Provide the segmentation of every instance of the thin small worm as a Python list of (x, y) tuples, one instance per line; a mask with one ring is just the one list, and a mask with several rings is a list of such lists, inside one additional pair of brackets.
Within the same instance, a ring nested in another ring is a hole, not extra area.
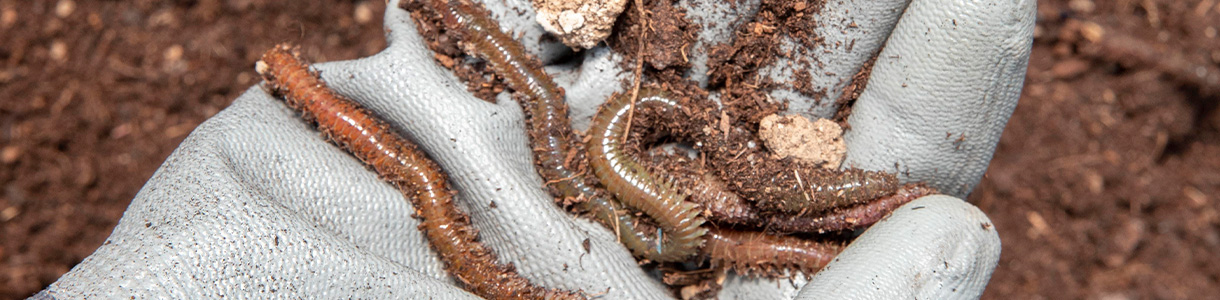
[(713, 267), (730, 267), (740, 274), (774, 277), (786, 276), (785, 272), (795, 270), (802, 272), (807, 277), (811, 276), (832, 260), (843, 248), (842, 244), (835, 242), (820, 242), (785, 236), (770, 235), (759, 232), (749, 232), (726, 229), (713, 229), (707, 233), (707, 244), (700, 254), (710, 258)]
[[(627, 124), (633, 104), (628, 94), (614, 96), (602, 106), (594, 117), (589, 130), (588, 148), (591, 167), (607, 190), (611, 191), (620, 202), (641, 211), (658, 223), (669, 238), (668, 243), (662, 246), (663, 253), (653, 259), (659, 261), (680, 261), (696, 253), (702, 243), (702, 237), (708, 229), (700, 227), (704, 222), (696, 205), (685, 201), (686, 195), (679, 192), (671, 183), (654, 176), (623, 151), (622, 142), (627, 133)], [(669, 102), (660, 92), (645, 92), (655, 96), (641, 98), (633, 105), (640, 106), (649, 105), (653, 102)]]
[(637, 218), (603, 190), (597, 188), (597, 179), (577, 169), (588, 165), (582, 145), (574, 141), (576, 136), (571, 130), (567, 106), (562, 91), (514, 39), (503, 33), (496, 22), (487, 17), (488, 13), (479, 6), (463, 1), (425, 0), (433, 11), (441, 15), (446, 27), (460, 35), (471, 55), (481, 57), (487, 61), (497, 75), (504, 77), (507, 85), (525, 96), (526, 100), (520, 101), (525, 111), (528, 131), (538, 170), (550, 192), (560, 200), (576, 203), (576, 209), (590, 214), (609, 228), (615, 230), (621, 242), (638, 257), (656, 260), (671, 252), (664, 239), (646, 231), (638, 222)]
[(498, 264), (493, 252), (478, 241), (477, 230), (469, 223), (469, 217), (454, 205), (453, 196), (457, 193), (451, 189), (441, 168), (411, 142), (398, 135), (384, 122), (354, 102), (333, 92), (288, 45), (280, 45), (264, 53), (255, 70), (264, 77), (266, 88), (273, 94), (281, 97), (306, 120), (314, 122), (328, 140), (352, 154), (397, 188), (414, 206), (416, 216), (423, 220), (419, 228), (424, 232), (431, 246), (441, 258), (447, 271), (469, 290), (483, 297), (495, 299), (520, 298), (545, 299), (585, 299), (580, 291), (573, 292), (546, 288), (535, 285), (519, 275), (512, 266)]

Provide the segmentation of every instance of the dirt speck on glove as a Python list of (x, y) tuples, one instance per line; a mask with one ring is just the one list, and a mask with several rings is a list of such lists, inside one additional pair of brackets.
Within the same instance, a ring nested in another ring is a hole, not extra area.
[(846, 154), (846, 147), (843, 138), (843, 129), (836, 123), (826, 119), (811, 121), (800, 115), (781, 116), (773, 114), (763, 118), (759, 125), (759, 134), (765, 146), (780, 159), (791, 157), (803, 162), (820, 165), (824, 168), (831, 169), (838, 169)]
[(582, 49), (591, 48), (608, 37), (617, 17), (624, 9), (627, 0), (598, 1), (594, 0), (573, 1), (569, 0), (534, 0), (532, 3), (537, 13), (536, 20), (545, 30), (560, 37), (563, 43), (573, 48)]

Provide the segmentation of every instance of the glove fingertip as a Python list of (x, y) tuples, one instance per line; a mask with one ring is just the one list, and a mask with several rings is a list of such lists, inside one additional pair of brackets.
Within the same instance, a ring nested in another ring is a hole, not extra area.
[(890, 36), (883, 51), (878, 55), (866, 87), (855, 104), (848, 120), (852, 129), (845, 136), (849, 150), (847, 163), (861, 168), (897, 172), (907, 181), (923, 181), (949, 195), (965, 197), (980, 181), (991, 159), (1002, 132), (1016, 105), (1022, 87), (1032, 41), (1034, 6), (1032, 1), (1012, 1), (990, 5), (965, 5), (953, 0), (912, 2)]
[(999, 259), (1000, 241), (993, 224), (981, 210), (959, 199), (943, 195), (934, 195), (921, 198), (901, 207), (862, 235), (814, 277), (798, 299), (840, 299), (850, 295), (854, 298), (883, 299), (915, 298), (922, 299), (977, 299), (984, 289)]

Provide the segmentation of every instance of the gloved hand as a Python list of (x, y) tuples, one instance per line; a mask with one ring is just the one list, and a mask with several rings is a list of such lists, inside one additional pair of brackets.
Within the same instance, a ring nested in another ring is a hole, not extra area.
[[(107, 298), (132, 296), (168, 298), (269, 297), (296, 298), (474, 298), (453, 285), (418, 229), (409, 202), (350, 155), (331, 145), (283, 104), (255, 86), (189, 136), (139, 192), (110, 238), (94, 253), (36, 297)], [(935, 1), (828, 1), (818, 17), (827, 45), (854, 40), (854, 48), (831, 46), (817, 51), (825, 69), (811, 72), (814, 85), (828, 88), (828, 95), (836, 95), (878, 47), (885, 45), (849, 120), (847, 164), (867, 169), (898, 171), (905, 180), (924, 181), (953, 196), (965, 196), (981, 178), (1020, 91), (1029, 54), (1034, 18), (1034, 1)], [(605, 294), (605, 299), (652, 299), (669, 297), (661, 283), (642, 270), (608, 230), (589, 220), (574, 217), (557, 208), (534, 169), (519, 105), (503, 94), (495, 105), (472, 97), (450, 72), (435, 63), (406, 12), (391, 0), (384, 16), (390, 47), (370, 58), (316, 65), (333, 89), (365, 105), (422, 146), (450, 175), (460, 207), (470, 214), (483, 242), (532, 281), (543, 286)], [(912, 201), (867, 231), (809, 282), (730, 277), (721, 298), (978, 298), (999, 258), (999, 239), (987, 217), (971, 204), (941, 194)], [(584, 63), (549, 67), (567, 93), (578, 128), (583, 129), (593, 111), (631, 73), (618, 69), (619, 57), (602, 47), (582, 52)], [(692, 54), (696, 80), (707, 57), (701, 46), (730, 39), (733, 26), (750, 17), (752, 2), (738, 3), (735, 9), (713, 0), (695, 5), (682, 1), (704, 26)], [(541, 33), (526, 2), (488, 4), (505, 28), (524, 33), (526, 47), (548, 62), (564, 53), (560, 45), (538, 43)], [(828, 102), (779, 91), (772, 95), (792, 100), (791, 111), (824, 117), (835, 110)]]

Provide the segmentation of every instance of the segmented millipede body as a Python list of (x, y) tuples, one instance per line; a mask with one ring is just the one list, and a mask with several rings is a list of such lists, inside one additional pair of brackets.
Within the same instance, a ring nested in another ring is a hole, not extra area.
[(799, 270), (808, 277), (831, 261), (842, 249), (844, 245), (834, 242), (819, 242), (792, 237), (764, 234), (760, 232), (750, 232), (727, 229), (713, 229), (707, 233), (707, 243), (702, 251), (702, 255), (709, 257), (714, 267), (730, 267), (742, 274), (775, 277), (785, 276), (786, 271)]
[[(693, 255), (702, 244), (702, 236), (707, 230), (699, 226), (705, 223), (696, 205), (685, 201), (686, 195), (681, 193), (669, 183), (651, 174), (633, 158), (623, 151), (622, 142), (627, 132), (628, 113), (634, 108), (629, 95), (624, 94), (613, 97), (603, 105), (593, 119), (589, 132), (588, 146), (591, 167), (607, 190), (611, 191), (620, 202), (641, 211), (658, 223), (669, 239), (659, 255), (653, 259), (659, 261), (678, 261)], [(654, 91), (657, 96), (640, 98), (635, 105), (649, 105), (653, 102), (665, 102), (670, 101)]]
[(426, 0), (433, 11), (441, 15), (446, 27), (460, 35), (471, 55), (485, 59), (497, 75), (504, 77), (507, 85), (525, 96), (526, 100), (521, 103), (526, 114), (527, 128), (539, 173), (546, 182), (551, 193), (560, 199), (575, 200), (578, 210), (589, 213), (608, 227), (617, 231), (620, 241), (637, 256), (652, 259), (660, 257), (659, 253), (668, 251), (663, 239), (637, 225), (636, 216), (627, 211), (614, 199), (603, 190), (599, 189), (595, 178), (578, 171), (577, 167), (587, 165), (587, 160), (581, 144), (575, 141), (575, 136), (570, 127), (569, 111), (561, 90), (543, 70), (536, 61), (526, 54), (522, 46), (510, 37), (502, 32), (497, 23), (487, 17), (487, 12), (480, 7), (461, 1)]
[(306, 120), (313, 121), (329, 140), (347, 151), (377, 172), (382, 178), (396, 186), (413, 205), (422, 223), (419, 227), (425, 234), (430, 244), (443, 261), (447, 271), (469, 290), (481, 296), (494, 299), (521, 298), (546, 299), (584, 299), (581, 293), (544, 288), (534, 285), (518, 274), (512, 266), (498, 264), (494, 253), (478, 241), (476, 229), (470, 224), (468, 216), (455, 207), (453, 200), (455, 194), (440, 167), (412, 143), (392, 131), (387, 124), (354, 102), (332, 92), (308, 65), (297, 57), (290, 46), (281, 45), (265, 53), (255, 68), (266, 80), (265, 87), (275, 95), (281, 96), (289, 106), (301, 113)]

